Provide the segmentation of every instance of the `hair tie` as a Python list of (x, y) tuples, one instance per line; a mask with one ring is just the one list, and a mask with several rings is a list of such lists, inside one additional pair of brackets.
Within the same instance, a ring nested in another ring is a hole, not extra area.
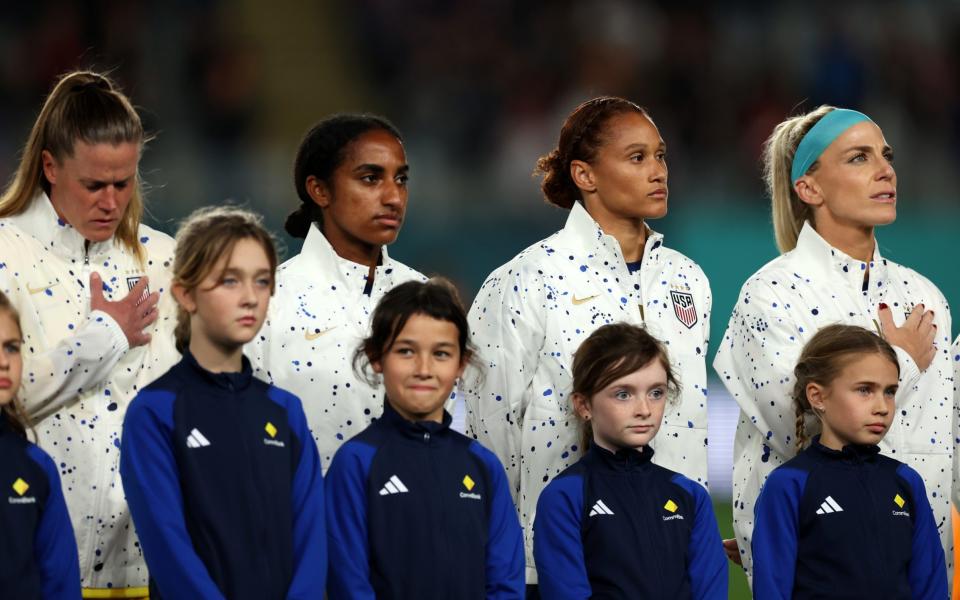
[(804, 136), (801, 140), (794, 155), (791, 170), (791, 181), (795, 182), (806, 173), (810, 167), (833, 141), (853, 125), (865, 121), (873, 122), (868, 116), (858, 111), (847, 109), (834, 109), (823, 116)]

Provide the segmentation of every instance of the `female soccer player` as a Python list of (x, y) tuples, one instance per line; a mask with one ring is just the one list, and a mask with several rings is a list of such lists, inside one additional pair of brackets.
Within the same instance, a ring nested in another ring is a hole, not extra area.
[(443, 408), (472, 353), (466, 315), (452, 286), (443, 279), (426, 282), (405, 282), (384, 295), (373, 314), (370, 334), (355, 353), (355, 366), (368, 363), (384, 383), (383, 416), (339, 449), (326, 476), (327, 511), (330, 557), (328, 594), (330, 599), (454, 598), (521, 599), (524, 593), (522, 535), (503, 469), (495, 455), (475, 441), (450, 429), (451, 417)]
[(790, 400), (793, 367), (804, 343), (822, 327), (837, 322), (862, 326), (883, 335), (896, 350), (900, 366), (900, 383), (892, 429), (880, 444), (881, 451), (911, 466), (923, 477), (948, 557), (951, 544), (950, 511), (954, 407), (949, 356), (950, 315), (941, 292), (926, 278), (881, 256), (874, 233), (876, 227), (895, 221), (897, 190), (892, 151), (879, 127), (863, 113), (825, 106), (777, 125), (765, 148), (766, 181), (772, 200), (776, 238), (782, 255), (764, 266), (744, 284), (715, 360), (714, 368), (741, 408), (734, 453), (734, 526), (745, 569), (750, 575), (750, 548), (755, 499), (768, 474), (795, 454), (794, 414)]
[[(897, 352), (879, 336), (861, 327), (836, 324), (821, 328), (805, 345), (794, 370), (792, 398), (795, 405), (796, 447), (802, 451), (769, 474), (757, 502), (756, 521), (753, 533), (754, 597), (775, 600), (839, 597), (888, 598), (943, 600), (949, 596), (942, 544), (920, 475), (906, 464), (880, 454), (879, 443), (889, 431), (896, 413), (895, 398), (899, 383)], [(805, 450), (808, 421), (822, 429)]]
[(128, 411), (123, 430), (120, 471), (151, 577), (150, 598), (209, 598), (252, 599), (322, 598), (325, 581), (326, 549), (322, 477), (318, 456), (298, 398), (255, 378), (241, 348), (257, 334), (267, 312), (277, 261), (272, 239), (254, 215), (232, 207), (197, 210), (178, 232), (172, 291), (179, 305), (176, 341), (184, 359), (138, 394)]
[(663, 345), (641, 327), (619, 323), (600, 327), (583, 342), (574, 357), (572, 403), (583, 424), (583, 458), (550, 481), (539, 497), (534, 528), (534, 550), (541, 598), (549, 599), (626, 598), (668, 598), (723, 599), (727, 598), (727, 566), (710, 498), (703, 487), (682, 475), (652, 463), (654, 451), (650, 445), (659, 430), (664, 412), (676, 398), (678, 385)]
[(693, 261), (664, 245), (663, 236), (651, 230), (645, 221), (665, 216), (668, 196), (666, 146), (650, 116), (636, 104), (620, 98), (600, 97), (579, 105), (563, 124), (557, 148), (539, 160), (538, 171), (544, 175), (542, 190), (548, 202), (571, 211), (563, 230), (531, 246), (490, 275), (478, 293), (470, 312), (471, 325), (486, 374), (482, 379), (468, 373), (464, 387), (468, 430), (496, 453), (505, 465), (526, 532), (527, 582), (536, 583), (531, 527), (538, 496), (547, 482), (575, 460), (579, 453), (578, 422), (569, 399), (572, 357), (579, 344), (600, 325), (620, 321), (643, 326), (669, 344), (674, 368), (684, 391), (664, 416), (663, 433), (656, 443), (656, 463), (706, 485), (706, 383), (705, 360), (709, 335), (710, 289), (704, 273)]
[(293, 237), (306, 238), (300, 253), (282, 265), (277, 274), (277, 290), (266, 325), (248, 350), (257, 375), (301, 397), (325, 469), (339, 445), (366, 427), (382, 410), (382, 393), (354, 374), (350, 362), (353, 348), (367, 335), (372, 310), (387, 291), (406, 280), (424, 280), (421, 274), (389, 257), (386, 247), (397, 239), (406, 212), (408, 167), (400, 133), (383, 118), (364, 115), (337, 115), (321, 121), (307, 133), (299, 148), (294, 167), (294, 183), (302, 204), (286, 220), (286, 229)]
[(158, 305), (159, 294), (169, 286), (173, 242), (169, 237), (140, 223), (144, 208), (137, 165), (146, 139), (141, 121), (128, 99), (105, 76), (90, 72), (73, 72), (62, 77), (45, 101), (24, 148), (16, 176), (0, 197), (0, 287), (20, 313), (24, 343), (24, 378), (21, 398), (27, 413), (36, 420), (41, 441), (59, 467), (79, 549), (80, 570), (86, 595), (137, 598), (146, 595), (147, 574), (124, 498), (117, 467), (119, 436), (126, 408), (137, 391), (168, 369), (178, 358), (171, 336), (176, 312), (168, 293)]

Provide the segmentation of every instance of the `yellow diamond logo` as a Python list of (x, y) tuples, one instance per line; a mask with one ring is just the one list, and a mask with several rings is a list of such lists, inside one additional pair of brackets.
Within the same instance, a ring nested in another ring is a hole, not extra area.
[(897, 507), (903, 508), (905, 501), (898, 493), (896, 496), (895, 494), (894, 502), (899, 506)]
[(272, 438), (276, 436), (278, 430), (277, 429), (272, 423), (268, 422), (265, 427), (264, 429), (270, 436)]
[(672, 513), (676, 512), (677, 508), (678, 510), (678, 505), (673, 501), (672, 500), (668, 500), (664, 506), (663, 508)]
[(462, 481), (463, 485), (465, 486), (468, 491), (471, 491), (475, 485), (475, 483), (467, 474)]
[(18, 478), (13, 484), (12, 487), (16, 492), (19, 496), (23, 496), (30, 486), (22, 478)]

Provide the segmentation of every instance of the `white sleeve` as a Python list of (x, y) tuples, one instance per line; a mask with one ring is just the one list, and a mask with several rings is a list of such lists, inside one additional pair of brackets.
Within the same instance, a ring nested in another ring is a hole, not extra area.
[[(954, 343), (950, 353), (950, 357), (952, 361), (954, 374), (953, 378), (954, 390), (953, 413), (953, 419), (952, 428), (955, 441), (960, 439), (960, 336), (959, 334)], [(960, 507), (960, 453), (955, 446), (953, 457), (953, 483), (952, 487), (953, 493), (952, 502), (955, 507)]]
[(750, 279), (743, 288), (734, 309), (714, 362), (714, 369), (741, 409), (743, 418), (750, 421), (764, 436), (766, 444), (782, 457), (786, 458), (795, 455), (796, 418), (791, 397), (793, 383), (793, 370), (809, 332), (796, 323), (790, 312), (789, 303), (784, 303), (767, 284)]
[(543, 288), (538, 277), (526, 282), (518, 269), (502, 268), (489, 277), (478, 293), (469, 314), (472, 337), (478, 352), (477, 363), (482, 366), (481, 370), (471, 367), (465, 375), (463, 388), (466, 410), (466, 432), (496, 454), (506, 471), (514, 501), (518, 497), (520, 482), (521, 437), (527, 394), (537, 368), (539, 351), (543, 345), (544, 331), (537, 312), (540, 305), (536, 297)]
[(24, 339), (24, 365), (20, 399), (31, 418), (39, 421), (60, 409), (81, 393), (87, 391), (105, 381), (129, 347), (126, 336), (116, 321), (105, 312), (93, 311), (73, 335), (65, 338), (51, 349), (40, 349), (37, 339)]

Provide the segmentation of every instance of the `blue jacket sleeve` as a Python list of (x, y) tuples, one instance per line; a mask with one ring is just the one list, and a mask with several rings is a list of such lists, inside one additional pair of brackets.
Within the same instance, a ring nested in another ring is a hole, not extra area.
[(695, 518), (689, 542), (687, 570), (691, 583), (692, 598), (699, 600), (726, 600), (728, 593), (728, 567), (710, 497), (702, 486), (681, 475), (673, 477), (673, 482), (685, 489), (695, 500)]
[(583, 511), (583, 480), (580, 476), (570, 475), (552, 480), (539, 496), (534, 524), (534, 557), (537, 570), (539, 590), (541, 597), (562, 600), (581, 600), (589, 598), (592, 592), (586, 569), (581, 533), (581, 526)]
[(121, 445), (120, 471), (125, 494), (151, 576), (164, 597), (218, 599), (224, 597), (194, 549), (185, 523), (181, 488), (171, 440), (173, 423), (172, 413), (174, 397), (172, 393), (143, 391), (131, 403), (124, 420)]
[(751, 548), (754, 562), (753, 589), (755, 598), (788, 600), (792, 597), (796, 568), (799, 521), (799, 505), (807, 479), (807, 473), (794, 469), (781, 467), (773, 471), (762, 488), (755, 507), (755, 524)]
[(486, 596), (489, 600), (500, 599), (521, 599), (525, 597), (525, 560), (522, 531), (509, 487), (504, 468), (495, 455), (477, 442), (473, 442), (470, 450), (484, 461), (492, 484), (490, 492), (492, 503), (489, 521), (488, 541), (486, 549)]
[(271, 395), (286, 407), (290, 428), (300, 441), (300, 454), (293, 482), (292, 496), (294, 569), (290, 586), (287, 593), (287, 599), (305, 599), (322, 597), (325, 588), (327, 556), (324, 498), (324, 485), (318, 452), (299, 399), (293, 395), (271, 387)]
[(35, 535), (34, 549), (36, 563), (39, 567), (42, 579), (42, 592), (44, 600), (66, 599), (75, 600), (81, 596), (81, 581), (76, 541), (63, 494), (57, 469), (50, 457), (36, 446), (30, 445), (27, 453), (45, 472), (49, 486), (49, 493)]
[(897, 470), (898, 475), (908, 483), (913, 495), (914, 524), (912, 546), (912, 554), (908, 574), (912, 596), (916, 600), (939, 599), (948, 598), (948, 587), (945, 558), (938, 532), (922, 479), (918, 473), (903, 463)]
[(337, 600), (341, 598), (374, 600), (375, 596), (370, 577), (367, 513), (366, 483), (375, 448), (359, 442), (350, 441), (340, 447), (333, 459), (325, 478), (326, 511), (329, 558), (327, 597), (331, 600)]

